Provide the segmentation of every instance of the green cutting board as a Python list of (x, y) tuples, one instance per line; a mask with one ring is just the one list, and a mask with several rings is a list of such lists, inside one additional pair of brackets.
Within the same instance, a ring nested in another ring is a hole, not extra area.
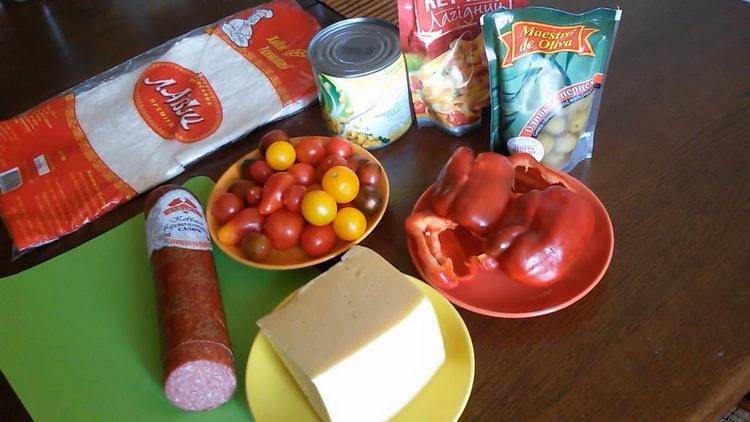
[[(212, 411), (193, 413), (174, 408), (164, 396), (154, 284), (146, 249), (144, 219), (141, 214), (104, 234), (66, 253), (26, 271), (0, 280), (0, 368), (35, 421), (151, 421), (252, 420), (245, 397), (245, 369), (249, 348), (257, 332), (255, 321), (270, 312), (282, 299), (315, 276), (317, 270), (275, 271), (256, 270), (239, 264), (214, 247), (214, 253), (235, 360), (238, 387), (233, 399)], [(185, 185), (205, 204), (213, 184), (208, 178), (193, 178)]]

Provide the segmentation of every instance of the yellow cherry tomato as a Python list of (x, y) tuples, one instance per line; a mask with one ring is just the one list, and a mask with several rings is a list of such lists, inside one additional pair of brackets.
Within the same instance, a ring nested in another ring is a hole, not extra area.
[(322, 179), (322, 188), (333, 197), (337, 203), (342, 204), (351, 202), (357, 195), (359, 191), (359, 180), (355, 172), (345, 166), (334, 166), (326, 171)]
[(336, 235), (343, 240), (348, 241), (352, 241), (361, 237), (365, 232), (367, 223), (364, 214), (356, 208), (351, 207), (347, 207), (338, 211), (334, 220), (333, 221), (333, 227)]
[(304, 219), (311, 224), (317, 226), (323, 226), (332, 222), (337, 214), (337, 206), (333, 197), (324, 191), (316, 190), (307, 193), (303, 198), (301, 204), (301, 209)]
[(270, 145), (266, 151), (265, 156), (266, 161), (274, 170), (279, 171), (285, 170), (292, 166), (296, 159), (296, 152), (293, 145), (291, 143), (284, 141), (276, 141)]

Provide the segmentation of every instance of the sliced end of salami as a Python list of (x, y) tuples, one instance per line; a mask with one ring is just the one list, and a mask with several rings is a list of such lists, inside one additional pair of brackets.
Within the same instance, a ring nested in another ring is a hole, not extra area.
[(236, 388), (236, 379), (233, 369), (223, 364), (205, 360), (198, 360), (183, 364), (174, 369), (167, 378), (165, 384), (165, 393), (170, 402), (182, 409), (192, 411), (200, 411), (212, 409), (224, 403), (230, 399)]

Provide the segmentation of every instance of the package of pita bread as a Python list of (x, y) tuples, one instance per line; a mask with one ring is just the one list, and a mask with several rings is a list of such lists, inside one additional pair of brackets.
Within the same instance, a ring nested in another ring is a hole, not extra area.
[(307, 44), (321, 28), (316, 20), (292, 0), (276, 0), (231, 16), (214, 25), (197, 29), (140, 55), (57, 96), (16, 117), (0, 122), (0, 213), (18, 251), (50, 242), (101, 216), (137, 195), (183, 172), (186, 166), (268, 122), (288, 116), (315, 101), (316, 90), (311, 68), (306, 56)]

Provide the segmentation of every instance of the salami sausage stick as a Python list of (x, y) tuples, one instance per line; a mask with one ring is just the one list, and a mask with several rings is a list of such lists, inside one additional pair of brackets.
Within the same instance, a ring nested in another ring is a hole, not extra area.
[(161, 329), (165, 391), (166, 397), (176, 406), (184, 410), (199, 411), (214, 408), (226, 402), (234, 393), (236, 386), (233, 359), (207, 227), (203, 211), (199, 203), (191, 193), (179, 186), (165, 185), (153, 191), (147, 198), (145, 209), (148, 247), (156, 285), (159, 320)]

